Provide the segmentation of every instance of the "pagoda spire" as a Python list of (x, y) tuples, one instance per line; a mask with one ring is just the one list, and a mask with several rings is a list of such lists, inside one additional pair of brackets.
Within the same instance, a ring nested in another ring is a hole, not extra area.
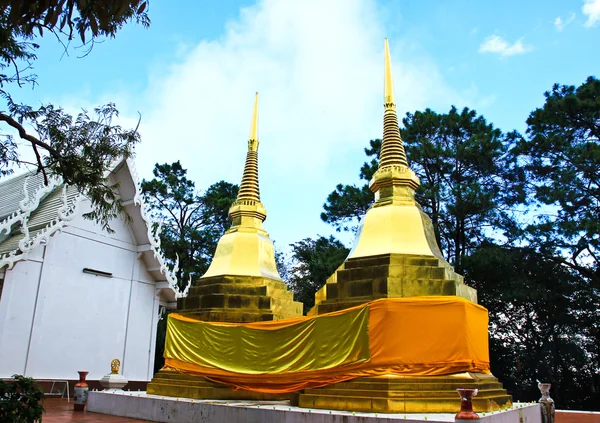
[(258, 138), (258, 93), (256, 93), (255, 98), (253, 116), (251, 125), (250, 136), (248, 142), (248, 150), (243, 174), (237, 199), (239, 201), (247, 201), (260, 202), (260, 196), (258, 176), (258, 147), (259, 143)]
[[(408, 201), (414, 202), (414, 191), (418, 188), (420, 181), (413, 171), (409, 168), (405, 150), (400, 134), (393, 89), (392, 70), (388, 40), (386, 37), (385, 42), (384, 77), (384, 102), (383, 135), (381, 148), (379, 156), (379, 167), (370, 182), (369, 187), (375, 194), (375, 207), (393, 203)], [(409, 191), (405, 191), (404, 187), (408, 187)]]
[(396, 106), (394, 99), (391, 60), (390, 56), (388, 39), (386, 37), (385, 42), (385, 66), (384, 89), (384, 105), (385, 109), (384, 116), (384, 129), (382, 145), (380, 153), (380, 168), (388, 166), (403, 166), (408, 167), (408, 164), (403, 144), (400, 136)]

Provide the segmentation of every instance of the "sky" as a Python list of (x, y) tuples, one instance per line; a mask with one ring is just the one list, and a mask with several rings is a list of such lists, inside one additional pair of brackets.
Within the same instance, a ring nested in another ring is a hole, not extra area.
[[(325, 199), (338, 183), (356, 183), (368, 141), (382, 136), (384, 39), (389, 37), (398, 115), (430, 108), (443, 114), (452, 106), (473, 108), (500, 129), (525, 131), (528, 113), (544, 104), (543, 94), (555, 83), (579, 86), (588, 76), (600, 74), (600, 0), (473, 1), (461, 0), (287, 0), (241, 1), (151, 0), (149, 12), (152, 23), (148, 30), (130, 23), (116, 37), (97, 44), (88, 56), (74, 44), (67, 57), (57, 41), (49, 37), (42, 39), (35, 68), (40, 86), (12, 91), (15, 99), (32, 104), (52, 103), (74, 112), (113, 101), (121, 112), (121, 125), (134, 127), (140, 115), (142, 141), (136, 148), (135, 166), (141, 178), (151, 178), (154, 164), (180, 161), (200, 191), (220, 180), (239, 184), (243, 170), (255, 92), (259, 91), (259, 174), (262, 201), (269, 213), (265, 226), (279, 249), (287, 250), (289, 244), (305, 238), (336, 233), (319, 219)], [(353, 238), (346, 233), (341, 239), (349, 245)]]

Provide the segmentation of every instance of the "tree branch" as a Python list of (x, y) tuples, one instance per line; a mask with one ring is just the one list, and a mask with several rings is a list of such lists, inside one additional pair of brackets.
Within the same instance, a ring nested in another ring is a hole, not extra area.
[(37, 164), (38, 168), (38, 172), (41, 171), (44, 177), (44, 184), (48, 186), (48, 177), (45, 169), (43, 165), (42, 160), (36, 145), (32, 144), (33, 149), (36, 156)]
[(57, 150), (33, 136), (27, 133), (24, 127), (20, 124), (14, 119), (10, 116), (0, 112), (0, 121), (4, 121), (10, 126), (14, 128), (18, 131), (20, 137), (28, 141), (34, 145), (43, 148), (49, 152), (54, 158), (60, 161), (60, 155)]

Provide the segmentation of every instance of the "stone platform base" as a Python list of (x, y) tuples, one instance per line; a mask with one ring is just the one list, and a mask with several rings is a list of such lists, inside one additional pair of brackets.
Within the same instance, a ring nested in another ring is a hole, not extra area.
[[(403, 423), (430, 422), (454, 422), (455, 413), (441, 414), (385, 414), (306, 409), (291, 406), (285, 402), (249, 401), (226, 401), (194, 400), (183, 398), (163, 398), (141, 392), (106, 393), (101, 391), (89, 392), (87, 409), (91, 412), (141, 419), (157, 422), (182, 423), (196, 422), (207, 423), (373, 423), (389, 423), (394, 420)], [(541, 423), (541, 413), (539, 404), (517, 404), (507, 410), (483, 414), (480, 414), (482, 423)]]
[(254, 400), (283, 401), (290, 400), (292, 394), (271, 394), (240, 390), (235, 390), (226, 385), (215, 383), (201, 377), (185, 375), (176, 371), (166, 370), (160, 370), (154, 377), (147, 387), (148, 394), (160, 396), (199, 399), (238, 400)]
[(470, 373), (463, 373), (447, 376), (414, 377), (410, 376), (389, 376), (360, 378), (315, 389), (306, 389), (299, 397), (299, 407), (384, 413), (451, 413), (460, 409), (460, 397), (455, 389), (460, 388), (478, 389), (478, 394), (473, 397), (473, 408), (475, 412), (487, 412), (512, 407), (512, 398), (493, 375)]

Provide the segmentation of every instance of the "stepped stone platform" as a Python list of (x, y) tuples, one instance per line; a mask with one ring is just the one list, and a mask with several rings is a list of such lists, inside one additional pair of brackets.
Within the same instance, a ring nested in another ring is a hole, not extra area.
[(494, 376), (474, 373), (464, 373), (449, 376), (412, 377), (400, 376), (364, 377), (315, 389), (306, 389), (299, 395), (299, 406), (305, 408), (313, 408), (385, 413), (450, 413), (460, 408), (460, 399), (455, 389), (462, 388), (478, 389), (478, 394), (473, 397), (473, 408), (475, 412), (488, 412), (512, 406), (512, 398), (502, 387), (501, 383)]
[(197, 281), (195, 286), (191, 288), (187, 296), (178, 300), (178, 313), (185, 314), (203, 321), (241, 323), (276, 320), (302, 316), (302, 303), (293, 301), (293, 293), (287, 290), (285, 283), (281, 281), (264, 277), (224, 275), (204, 278)]
[(421, 296), (459, 296), (477, 304), (477, 297), (476, 290), (464, 284), (463, 277), (455, 272), (450, 264), (444, 260), (433, 256), (428, 256), (397, 254), (384, 254), (375, 256), (352, 258), (343, 263), (315, 295), (316, 305), (310, 310), (309, 315), (323, 314), (355, 306), (381, 298), (395, 298)]
[(186, 375), (172, 370), (162, 369), (157, 373), (147, 387), (148, 394), (164, 396), (197, 399), (241, 400), (290, 400), (291, 394), (271, 394), (232, 389), (230, 386), (212, 382), (206, 378)]

